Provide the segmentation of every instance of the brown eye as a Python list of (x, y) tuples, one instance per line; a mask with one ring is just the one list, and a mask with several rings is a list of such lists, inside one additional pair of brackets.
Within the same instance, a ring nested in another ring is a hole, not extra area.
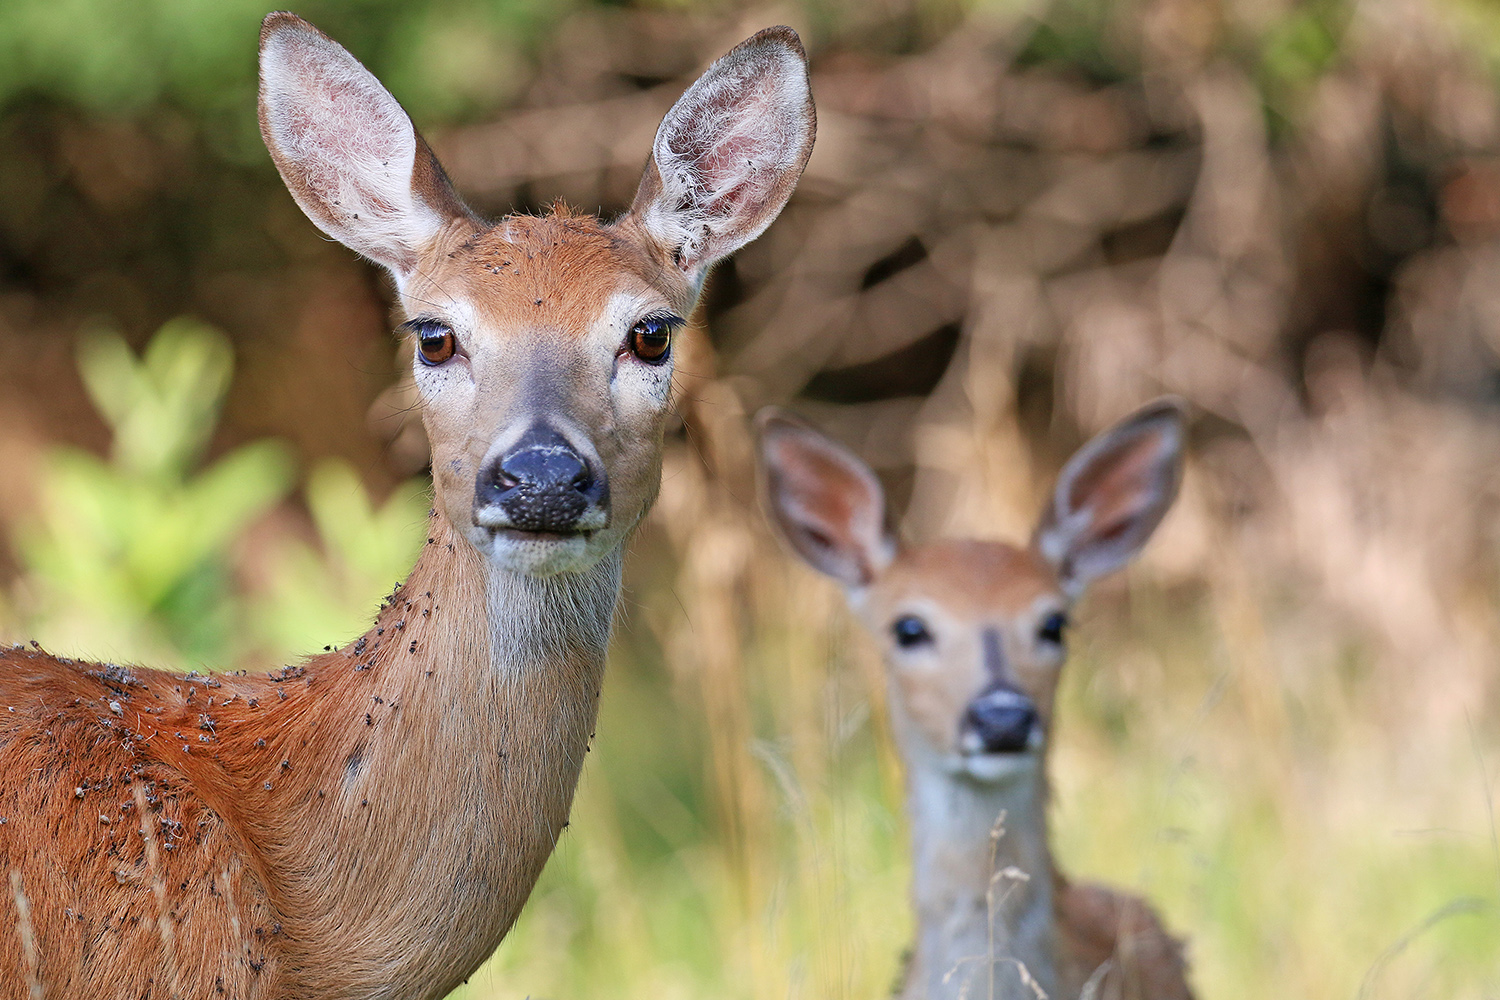
[(431, 366), (440, 365), (450, 359), (456, 352), (456, 339), (452, 330), (440, 324), (430, 323), (417, 328), (418, 352), (424, 364)]
[(674, 322), (669, 318), (648, 317), (636, 323), (629, 333), (628, 346), (631, 352), (642, 361), (654, 365), (662, 364), (669, 356)]

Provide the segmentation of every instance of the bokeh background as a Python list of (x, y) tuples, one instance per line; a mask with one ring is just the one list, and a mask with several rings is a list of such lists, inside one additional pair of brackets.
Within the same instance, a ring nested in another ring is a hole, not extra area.
[[(760, 26), (790, 22), (808, 43), (821, 130), (808, 173), (778, 224), (714, 276), (682, 359), (662, 500), (634, 545), (599, 730), (570, 829), (517, 928), (458, 998), (864, 998), (888, 995), (910, 934), (900, 773), (886, 731), (878, 655), (853, 627), (833, 586), (788, 561), (755, 505), (746, 416), (765, 402), (789, 403), (867, 457), (886, 481), (904, 537), (1023, 537), (1069, 450), (1145, 399), (1169, 390), (1192, 402), (1191, 457), (1182, 499), (1137, 567), (1096, 588), (1079, 612), (1058, 715), (1053, 822), (1064, 867), (1145, 891), (1189, 940), (1194, 979), (1205, 999), (1500, 997), (1500, 89), (1500, 9), (1488, 0), (812, 0), (749, 5), (707, 0), (317, 0), (298, 8), (365, 61), (406, 105), (472, 203), (489, 214), (541, 210), (555, 198), (610, 214), (627, 205), (658, 118), (706, 62)], [(254, 128), (254, 48), (264, 0), (8, 0), (0, 6), (0, 634), (69, 653), (179, 667), (262, 668), (356, 634), (422, 539), (426, 454), (391, 336), (391, 290), (376, 271), (318, 235), (281, 188)]]

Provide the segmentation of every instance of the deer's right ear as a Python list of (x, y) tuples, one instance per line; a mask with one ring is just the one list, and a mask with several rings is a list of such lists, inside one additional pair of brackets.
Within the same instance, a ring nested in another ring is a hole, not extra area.
[(1055, 568), (1065, 591), (1075, 596), (1090, 582), (1125, 565), (1144, 546), (1176, 498), (1182, 474), (1186, 427), (1186, 405), (1172, 396), (1153, 401), (1085, 444), (1065, 465), (1032, 541), (1036, 548)]
[(682, 96), (662, 120), (631, 211), (646, 233), (668, 254), (696, 288), (712, 264), (755, 238), (773, 221), (785, 205), (811, 154), (817, 121), (809, 87), (806, 56), (796, 32), (785, 26), (764, 29), (715, 62)]
[(262, 137), (291, 195), (319, 229), (339, 242), (391, 270), (399, 281), (411, 273), (424, 246), (453, 218), (469, 216), (431, 152), (400, 105), (353, 56), (306, 21), (286, 12), (268, 14), (261, 26), (259, 116)]
[(896, 546), (885, 530), (885, 503), (882, 488), (872, 471), (850, 451), (782, 412), (769, 408), (756, 415), (763, 494), (773, 521), (797, 553), (811, 566), (853, 588), (867, 585), (890, 563)]

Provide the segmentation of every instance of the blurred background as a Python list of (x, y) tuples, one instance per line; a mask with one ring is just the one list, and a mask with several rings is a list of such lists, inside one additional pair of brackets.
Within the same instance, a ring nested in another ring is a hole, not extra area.
[[(1053, 818), (1062, 866), (1146, 892), (1185, 936), (1202, 997), (1496, 998), (1500, 987), (1500, 132), (1500, 9), (1488, 0), (812, 0), (752, 5), (704, 0), (316, 0), (298, 9), (361, 57), (404, 103), (475, 207), (491, 214), (542, 209), (555, 198), (610, 214), (627, 206), (659, 116), (708, 61), (762, 25), (792, 23), (808, 43), (821, 128), (810, 168), (780, 222), (714, 276), (682, 357), (662, 498), (634, 545), (598, 735), (569, 832), (515, 931), (458, 998), (864, 998), (888, 995), (910, 935), (900, 775), (886, 731), (879, 658), (852, 626), (833, 585), (792, 564), (765, 528), (755, 501), (745, 417), (763, 403), (790, 404), (868, 458), (885, 480), (904, 537), (1023, 537), (1069, 451), (1146, 398), (1174, 391), (1195, 408), (1184, 495), (1139, 564), (1093, 591), (1079, 612), (1059, 710)], [(426, 452), (392, 337), (391, 290), (376, 270), (318, 235), (282, 189), (254, 128), (254, 46), (265, 0), (7, 0), (0, 9), (0, 639), (157, 666), (263, 668), (356, 634), (422, 541)]]

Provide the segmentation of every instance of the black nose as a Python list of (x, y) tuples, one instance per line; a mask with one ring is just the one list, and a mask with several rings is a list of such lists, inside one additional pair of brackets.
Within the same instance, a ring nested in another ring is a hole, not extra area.
[(985, 753), (1015, 753), (1027, 750), (1033, 730), (1038, 726), (1038, 715), (1030, 699), (1016, 691), (1006, 688), (996, 688), (988, 691), (973, 700), (966, 710), (963, 722), (964, 732), (974, 734)]
[(544, 424), (529, 429), (507, 452), (493, 460), (479, 472), (476, 485), (476, 508), (497, 506), (503, 511), (510, 526), (523, 531), (565, 533), (577, 530), (580, 519), (590, 507), (606, 504), (607, 487), (604, 476), (595, 474), (588, 461), (575, 450), (561, 434)]

